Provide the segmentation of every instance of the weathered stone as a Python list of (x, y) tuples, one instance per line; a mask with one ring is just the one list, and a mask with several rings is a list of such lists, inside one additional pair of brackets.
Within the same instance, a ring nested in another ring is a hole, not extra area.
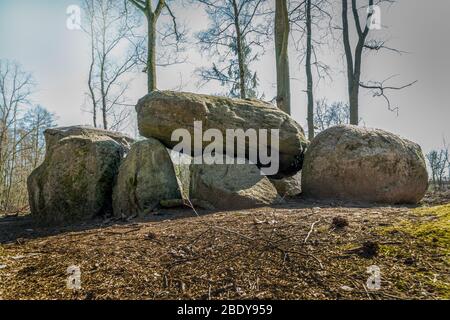
[(103, 136), (109, 137), (127, 149), (130, 149), (131, 145), (134, 141), (134, 139), (120, 133), (91, 127), (89, 126), (71, 126), (67, 127), (50, 128), (46, 130), (45, 133), (46, 144), (47, 150), (56, 144), (56, 142), (64, 138), (74, 136), (92, 137)]
[(290, 177), (279, 179), (269, 178), (270, 182), (274, 185), (279, 195), (283, 197), (293, 197), (298, 195), (302, 193), (301, 182), (301, 172), (298, 172), (298, 173)]
[(378, 129), (368, 129), (355, 126), (337, 126), (324, 131), (313, 140), (306, 153), (302, 174), (302, 188), (305, 195), (321, 198), (330, 198), (395, 204), (406, 203), (417, 203), (425, 194), (428, 184), (428, 177), (424, 158), (420, 146), (415, 143), (401, 138), (394, 134)]
[(256, 165), (250, 164), (217, 164), (213, 165), (201, 164), (193, 164), (191, 167), (191, 187), (190, 191), (191, 197), (211, 204), (215, 209), (224, 210), (243, 209), (276, 204), (280, 203), (281, 199), (278, 194), (275, 188), (266, 176), (261, 175), (260, 171)]
[(45, 161), (28, 177), (28, 190), (31, 213), (37, 222), (51, 224), (81, 221), (112, 212), (112, 188), (121, 161), (128, 150), (128, 146), (132, 139), (122, 135), (108, 131), (85, 127), (69, 127), (67, 128), (57, 128), (46, 130), (45, 135), (47, 146)]
[[(203, 130), (212, 129), (218, 129), (225, 136), (227, 129), (256, 129), (268, 129), (270, 138), (270, 129), (280, 129), (279, 144), (280, 166), (278, 176), (292, 175), (300, 170), (302, 166), (304, 150), (308, 143), (303, 130), (299, 124), (288, 115), (271, 104), (256, 100), (244, 100), (187, 93), (164, 91), (155, 91), (142, 98), (136, 106), (138, 117), (139, 131), (142, 136), (156, 138), (170, 148), (178, 144), (178, 141), (171, 141), (172, 132), (177, 129), (186, 129), (191, 133), (193, 147), (194, 143), (194, 121), (201, 121)], [(203, 142), (204, 149), (210, 142)], [(249, 149), (248, 142), (246, 148), (247, 153)], [(271, 146), (270, 139), (267, 146)]]
[(117, 217), (123, 217), (148, 214), (164, 200), (182, 199), (182, 197), (173, 165), (168, 151), (165, 146), (155, 139), (150, 139), (152, 138), (135, 143), (132, 147), (128, 155), (120, 167), (118, 176), (113, 195), (113, 201), (114, 215)]

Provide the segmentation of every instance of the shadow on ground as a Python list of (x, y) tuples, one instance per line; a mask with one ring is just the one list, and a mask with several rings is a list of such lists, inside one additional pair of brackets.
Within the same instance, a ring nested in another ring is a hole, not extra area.
[[(157, 222), (190, 218), (195, 217), (196, 213), (191, 208), (179, 208), (175, 209), (160, 209), (151, 214), (146, 216), (132, 219), (102, 219), (98, 218), (91, 221), (72, 224), (65, 226), (44, 226), (35, 222), (29, 214), (14, 216), (0, 216), (0, 244), (5, 244), (24, 241), (25, 240), (43, 238), (50, 236), (74, 232), (79, 232), (108, 227), (116, 225), (127, 225), (139, 223)], [(326, 208), (371, 208), (380, 206), (379, 204), (375, 204), (359, 202), (353, 202), (334, 200), (318, 200), (299, 196), (294, 198), (286, 199), (283, 204), (273, 206), (274, 209), (304, 209), (317, 207)], [(195, 211), (201, 216), (218, 213), (224, 211), (198, 210)], [(416, 206), (406, 206), (412, 208)]]

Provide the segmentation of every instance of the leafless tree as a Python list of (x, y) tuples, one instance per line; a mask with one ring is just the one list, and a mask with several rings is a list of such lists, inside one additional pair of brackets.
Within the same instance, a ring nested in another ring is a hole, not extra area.
[[(382, 97), (386, 100), (389, 110), (399, 110), (396, 108), (392, 107), (386, 92), (392, 90), (400, 90), (413, 85), (415, 81), (401, 86), (388, 85), (385, 83), (393, 78), (391, 77), (383, 81), (371, 81), (364, 83), (361, 81), (363, 50), (373, 50), (378, 51), (383, 49), (387, 49), (391, 51), (400, 52), (400, 51), (387, 47), (384, 41), (373, 39), (369, 39), (369, 34), (371, 30), (372, 19), (374, 18), (375, 9), (374, 5), (380, 5), (384, 3), (391, 4), (396, 0), (367, 0), (366, 5), (358, 6), (357, 0), (351, 0), (351, 10), (354, 24), (357, 36), (357, 43), (353, 51), (350, 37), (349, 14), (349, 7), (348, 0), (342, 0), (342, 24), (343, 40), (347, 69), (347, 75), (350, 110), (350, 120), (351, 124), (358, 125), (359, 121), (359, 92), (361, 87), (367, 89), (372, 90), (374, 96), (378, 97)], [(365, 23), (361, 24), (360, 13), (361, 9), (367, 11)]]
[(5, 195), (10, 188), (11, 182), (10, 178), (15, 168), (11, 168), (11, 163), (15, 162), (16, 153), (15, 151), (21, 139), (18, 134), (19, 127), (18, 127), (20, 111), (24, 106), (29, 104), (29, 98), (34, 87), (34, 83), (31, 74), (26, 72), (16, 63), (9, 61), (0, 60), (0, 189), (0, 206), (4, 209), (7, 205)]
[(327, 0), (293, 0), (291, 6), (290, 17), (294, 30), (293, 34), (299, 38), (296, 42), (296, 46), (301, 55), (304, 60), (307, 84), (306, 92), (307, 94), (307, 111), (308, 133), (308, 137), (311, 141), (315, 136), (314, 128), (314, 76), (313, 71), (315, 71), (318, 82), (325, 77), (330, 77), (329, 66), (319, 60), (317, 55), (316, 48), (326, 45), (325, 38), (332, 33), (332, 15), (330, 14), (331, 8), (331, 3)]
[(29, 144), (30, 154), (30, 162), (33, 168), (37, 167), (43, 159), (43, 155), (45, 154), (45, 146), (44, 131), (47, 129), (55, 126), (56, 116), (40, 105), (37, 105), (25, 112), (21, 120), (20, 126), (25, 132), (29, 132), (29, 136), (26, 142)]
[(25, 207), (27, 203), (26, 178), (42, 159), (44, 153), (42, 132), (50, 123), (53, 116), (42, 107), (31, 108), (30, 98), (35, 84), (30, 73), (23, 71), (19, 64), (9, 61), (0, 60), (0, 211), (13, 211)]
[(350, 110), (348, 104), (344, 104), (343, 102), (334, 102), (329, 104), (326, 99), (321, 99), (316, 101), (316, 106), (314, 112), (314, 124), (315, 128), (319, 131), (323, 131), (330, 127), (343, 124), (348, 124), (350, 116)]
[[(157, 89), (157, 83), (156, 68), (158, 64), (157, 57), (157, 37), (158, 33), (165, 42), (167, 46), (175, 47), (176, 51), (181, 51), (182, 49), (179, 45), (185, 36), (185, 31), (178, 21), (172, 9), (172, 4), (176, 1), (162, 0), (158, 0), (155, 6), (152, 0), (124, 0), (129, 2), (143, 14), (146, 19), (147, 23), (146, 41), (147, 41), (146, 49), (145, 70), (147, 74), (147, 87), (149, 93)], [(170, 25), (167, 25), (159, 31), (157, 27), (157, 23), (164, 12), (169, 16), (171, 21)], [(174, 58), (167, 54), (164, 54), (166, 63), (162, 65), (168, 65), (182, 62), (177, 59), (177, 57)]]
[(122, 2), (113, 0), (84, 0), (83, 6), (87, 20), (85, 30), (90, 39), (90, 63), (88, 79), (88, 97), (92, 104), (93, 124), (96, 128), (99, 124), (97, 112), (101, 112), (102, 125), (103, 129), (119, 130), (127, 120), (131, 110), (126, 93), (129, 88), (131, 77), (131, 73), (138, 63), (138, 52), (128, 39), (132, 36), (133, 27), (137, 29), (137, 25), (131, 25)]
[(276, 66), (277, 74), (277, 97), (276, 99), (278, 108), (291, 115), (290, 77), (289, 66), (289, 52), (288, 54), (290, 31), (290, 25), (288, 9), (288, 0), (276, 0), (275, 17), (275, 28), (274, 32), (275, 42)]
[(442, 149), (430, 151), (426, 156), (431, 172), (432, 183), (435, 188), (440, 189), (444, 189), (446, 176), (448, 173), (450, 176), (450, 171), (446, 174), (446, 170), (450, 170), (450, 164), (449, 148), (444, 141), (444, 146)]
[(216, 61), (211, 68), (200, 68), (198, 72), (203, 82), (218, 81), (223, 85), (230, 87), (229, 95), (234, 97), (247, 98), (257, 97), (258, 78), (257, 73), (250, 70), (250, 66), (252, 62), (259, 60), (260, 52), (264, 50), (263, 43), (270, 33), (271, 26), (265, 5), (267, 0), (196, 0), (205, 6), (210, 22), (209, 28), (197, 35), (202, 50), (208, 52), (210, 57), (214, 57)]

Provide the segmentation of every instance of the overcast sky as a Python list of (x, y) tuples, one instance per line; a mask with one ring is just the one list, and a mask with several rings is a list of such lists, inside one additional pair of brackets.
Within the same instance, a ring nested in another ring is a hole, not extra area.
[[(444, 137), (450, 143), (450, 27), (448, 18), (450, 11), (450, 0), (428, 0), (424, 6), (424, 0), (399, 0), (397, 4), (382, 12), (383, 31), (376, 31), (390, 40), (388, 44), (409, 53), (400, 55), (395, 53), (371, 54), (365, 56), (362, 79), (367, 80), (381, 80), (399, 74), (391, 84), (396, 85), (418, 80), (417, 84), (410, 88), (390, 93), (391, 102), (399, 108), (399, 115), (389, 111), (382, 99), (373, 98), (370, 92), (361, 91), (360, 114), (366, 126), (381, 128), (401, 135), (421, 144), (425, 152), (441, 146)], [(71, 31), (66, 28), (66, 8), (72, 4), (77, 4), (78, 0), (0, 0), (0, 59), (10, 59), (19, 62), (25, 70), (32, 72), (38, 84), (33, 100), (58, 115), (58, 125), (90, 124), (90, 114), (82, 110), (85, 97), (89, 57), (89, 47), (85, 35), (80, 31)], [(211, 62), (206, 55), (201, 55), (193, 44), (188, 52), (189, 63), (158, 69), (159, 89), (173, 89), (181, 86), (183, 90), (206, 93), (215, 93), (223, 91), (216, 83), (198, 88), (194, 70), (200, 66), (206, 66)], [(316, 98), (326, 97), (331, 101), (339, 100), (346, 101), (346, 82), (343, 73), (343, 63), (341, 49), (322, 51), (323, 59), (333, 63), (333, 79), (322, 82), (315, 90)], [(292, 50), (291, 55), (292, 82), (291, 84), (293, 117), (306, 128), (306, 103), (304, 70), (300, 64), (298, 54)], [(253, 68), (258, 71), (261, 82), (260, 90), (270, 99), (275, 96), (275, 67), (272, 42), (266, 45), (266, 54), (259, 63), (254, 64)], [(184, 8), (177, 13), (193, 32), (203, 29), (209, 24), (202, 10)], [(135, 101), (146, 92), (145, 76), (139, 75), (133, 83), (130, 95)]]

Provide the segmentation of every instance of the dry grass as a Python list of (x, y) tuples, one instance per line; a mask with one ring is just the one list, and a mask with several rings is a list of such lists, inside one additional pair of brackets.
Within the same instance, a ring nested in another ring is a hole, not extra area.
[[(85, 225), (74, 228), (46, 230), (40, 229), (26, 230), (29, 226), (26, 219), (0, 221), (0, 226), (5, 232), (0, 239), (0, 297), (4, 299), (439, 299), (449, 297), (449, 257), (439, 248), (402, 225), (406, 223), (420, 224), (429, 222), (430, 217), (408, 207), (370, 207), (306, 202), (299, 199), (279, 207), (208, 214), (197, 217), (189, 210), (163, 210), (158, 216), (126, 223), (114, 223)], [(72, 265), (80, 266), (82, 273), (82, 290), (75, 291), (66, 289), (67, 268)], [(381, 270), (381, 290), (373, 291), (367, 288), (367, 267), (377, 265)], [(366, 254), (368, 243), (372, 246), (371, 254)]]

